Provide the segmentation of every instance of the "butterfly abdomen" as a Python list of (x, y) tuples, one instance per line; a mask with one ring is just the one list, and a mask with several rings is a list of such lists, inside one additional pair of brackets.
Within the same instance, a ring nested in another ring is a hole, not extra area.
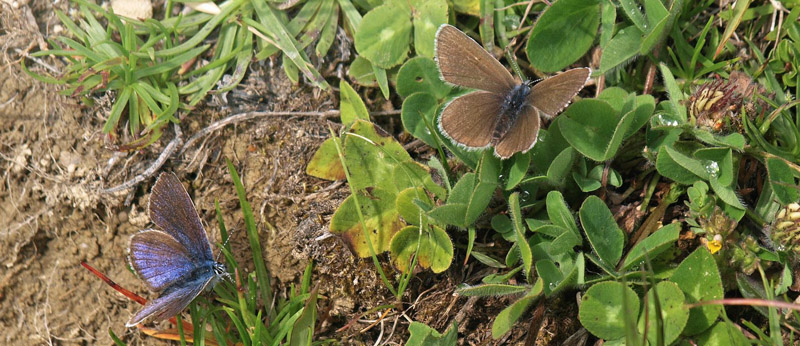
[(500, 110), (500, 115), (498, 116), (492, 138), (492, 144), (495, 145), (504, 137), (516, 122), (523, 108), (527, 103), (527, 98), (531, 91), (531, 88), (525, 83), (515, 86), (504, 98)]

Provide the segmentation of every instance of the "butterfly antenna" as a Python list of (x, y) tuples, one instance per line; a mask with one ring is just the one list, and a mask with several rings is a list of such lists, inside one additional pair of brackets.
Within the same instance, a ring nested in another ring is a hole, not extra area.
[(527, 80), (526, 76), (523, 74), (517, 62), (516, 57), (515, 57), (512, 49), (508, 49), (512, 45), (508, 45), (504, 51), (506, 58), (511, 66), (514, 73), (521, 79), (519, 80), (525, 81)]
[(219, 262), (220, 256), (223, 254), (222, 249), (224, 249), (233, 235), (235, 231), (235, 229), (232, 229), (228, 235), (228, 237), (226, 238), (221, 246), (221, 247), (216, 259), (214, 260), (217, 262)]

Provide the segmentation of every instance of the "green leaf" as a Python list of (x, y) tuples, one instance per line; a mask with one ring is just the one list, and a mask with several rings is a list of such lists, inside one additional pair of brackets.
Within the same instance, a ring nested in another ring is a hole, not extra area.
[(500, 161), (492, 156), (492, 154), (487, 151), (483, 158), (480, 173), (480, 178), (473, 173), (466, 173), (454, 186), (446, 205), (435, 208), (429, 213), (429, 216), (444, 223), (466, 228), (467, 226), (472, 225), (485, 210), (492, 197), (494, 191), (497, 187), (497, 178)]
[(343, 126), (349, 127), (356, 119), (360, 119), (370, 121), (369, 114), (365, 105), (358, 94), (346, 81), (342, 80), (340, 84), (340, 115)]
[(433, 182), (430, 172), (430, 168), (411, 159), (400, 162), (393, 165), (393, 172), (390, 178), (395, 188), (401, 190), (411, 187), (423, 187), (428, 191), (432, 193), (436, 196), (446, 197), (446, 191), (440, 186)]
[[(548, 251), (554, 255), (559, 254), (563, 254), (568, 253), (574, 250), (574, 247), (581, 245), (582, 241), (582, 238), (576, 236), (564, 228), (564, 232), (557, 237), (550, 243)], [(551, 227), (557, 227), (556, 225)]]
[(306, 173), (311, 176), (333, 181), (338, 180), (343, 180), (346, 178), (333, 138), (327, 138), (321, 145), (319, 149), (315, 152), (306, 169)]
[(769, 183), (777, 199), (784, 205), (798, 201), (800, 197), (798, 197), (798, 188), (793, 174), (791, 168), (782, 160), (784, 159), (770, 157), (765, 160), (769, 179)]
[(510, 190), (514, 188), (527, 176), (528, 170), (530, 167), (532, 153), (528, 152), (529, 153), (514, 155), (511, 160), (511, 164), (508, 170), (507, 177), (504, 188), (506, 190)]
[[(649, 290), (645, 299), (647, 306), (643, 309), (639, 319), (638, 328), (642, 336), (647, 329), (647, 339), (651, 345), (663, 344), (667, 345), (671, 344), (679, 336), (686, 325), (689, 316), (689, 312), (684, 306), (684, 295), (678, 285), (672, 282), (662, 281)], [(656, 314), (661, 314), (659, 319)], [(657, 341), (662, 339), (663, 343)]]
[(116, 128), (117, 124), (122, 113), (126, 108), (125, 107), (133, 93), (133, 88), (130, 86), (128, 86), (123, 88), (118, 97), (116, 101), (112, 106), (111, 112), (102, 130), (105, 135), (109, 133)]
[(508, 216), (500, 214), (496, 214), (491, 220), (491, 224), (493, 229), (502, 235), (502, 236), (506, 241), (513, 242), (515, 238), (515, 235), (512, 222)]
[(547, 171), (546, 175), (550, 184), (557, 186), (563, 186), (564, 183), (569, 171), (571, 171), (576, 158), (575, 151), (572, 147), (567, 147), (557, 156), (553, 160)]
[(642, 32), (636, 26), (629, 26), (620, 30), (607, 44), (603, 49), (603, 53), (600, 60), (600, 67), (599, 72), (604, 74), (613, 69), (630, 61), (639, 53), (642, 37)]
[(396, 202), (398, 212), (405, 221), (410, 224), (419, 226), (421, 223), (421, 217), (423, 214), (418, 204), (414, 202), (416, 200), (429, 208), (431, 207), (430, 202), (427, 195), (422, 187), (410, 187), (403, 190), (398, 194)]
[(569, 107), (560, 118), (559, 128), (568, 142), (583, 155), (595, 161), (605, 161), (615, 156), (636, 113), (630, 112), (621, 118), (606, 101), (595, 99), (583, 99)]
[(392, 237), (406, 225), (401, 221), (396, 208), (396, 195), (392, 193), (379, 188), (373, 188), (370, 193), (363, 191), (348, 197), (339, 207), (334, 214), (330, 226), (331, 233), (341, 235), (350, 249), (357, 255), (362, 258), (370, 257), (370, 250), (361, 225), (356, 207), (355, 198), (358, 198), (358, 202), (361, 207), (361, 212), (364, 218), (364, 223), (374, 250), (379, 254), (389, 250)]
[(301, 314), (294, 324), (291, 329), (290, 346), (310, 345), (312, 343), (314, 334), (314, 328), (317, 321), (317, 290), (316, 288), (310, 293), (310, 297), (306, 301)]
[(411, 161), (409, 154), (395, 139), (368, 121), (358, 119), (353, 124), (350, 131), (345, 135), (344, 148), (345, 159), (350, 173), (349, 183), (355, 190), (361, 190), (370, 187), (380, 187), (388, 191), (397, 192), (398, 187), (394, 182), (385, 178), (392, 176), (395, 166), (399, 163)]
[(732, 207), (743, 211), (745, 207), (739, 197), (736, 193), (731, 186), (727, 186), (723, 185), (719, 182), (717, 177), (711, 176), (709, 180), (709, 184), (717, 196), (724, 202)]
[(445, 331), (444, 336), (435, 330), (420, 322), (413, 321), (409, 326), (409, 338), (406, 343), (407, 346), (421, 346), (425, 345), (438, 346), (453, 346), (457, 345), (458, 338), (457, 325), (455, 322)]
[(423, 268), (429, 268), (435, 273), (441, 273), (449, 267), (453, 258), (453, 245), (447, 233), (440, 227), (433, 225), (426, 231), (420, 231), (419, 226), (408, 226), (399, 231), (391, 240), (390, 251), (395, 267), (404, 272), (409, 269), (414, 270), (410, 266), (414, 255), (416, 255), (417, 264)]
[(495, 44), (495, 13), (497, 2), (492, 0), (480, 0), (480, 20), (478, 24), (480, 39), (480, 41), (484, 48), (489, 52), (493, 52)]
[(601, 17), (600, 32), (599, 47), (606, 47), (612, 36), (615, 30), (615, 25), (617, 17), (617, 9), (615, 4), (608, 1), (601, 1)]
[(681, 103), (685, 102), (686, 97), (685, 96), (679, 87), (672, 73), (667, 65), (662, 62), (659, 66), (666, 89), (669, 95), (669, 99), (668, 104), (673, 114), (679, 116), (680, 123), (686, 123), (687, 119), (687, 112), (686, 107)]
[(465, 218), (466, 225), (472, 225), (486, 209), (497, 187), (497, 184), (493, 183), (480, 182), (475, 188), (468, 203)]
[(631, 21), (639, 30), (644, 32), (647, 28), (647, 20), (645, 16), (642, 12), (641, 5), (635, 0), (622, 0), (618, 2), (622, 8), (622, 11)]
[(591, 333), (599, 338), (610, 340), (621, 338), (626, 335), (626, 323), (630, 323), (629, 317), (638, 315), (640, 309), (638, 296), (631, 288), (621, 283), (611, 281), (596, 284), (590, 287), (583, 296), (579, 310), (579, 319), (582, 325)]
[[(559, 116), (552, 121), (548, 129), (541, 129), (538, 136), (537, 142), (531, 150), (531, 176), (541, 176), (545, 175), (549, 166), (555, 157), (562, 152), (564, 148), (569, 147), (569, 142), (566, 141), (560, 130), (558, 125), (563, 117)], [(523, 183), (528, 180), (524, 179)]]
[(476, 17), (480, 16), (480, 0), (453, 0), (452, 2), (454, 6), (454, 10), (459, 13), (468, 14)]
[(499, 172), (502, 164), (500, 160), (493, 155), (489, 151), (485, 151), (481, 161), (478, 178), (478, 182), (473, 191), (467, 204), (466, 217), (465, 223), (471, 226), (486, 209), (497, 187)]
[(620, 113), (625, 105), (629, 100), (630, 95), (636, 95), (633, 93), (629, 93), (624, 89), (615, 86), (604, 89), (597, 98), (598, 99), (605, 101), (613, 108), (615, 112)]
[(546, 8), (534, 25), (526, 50), (530, 61), (536, 68), (545, 72), (554, 72), (559, 71), (573, 63), (585, 54), (592, 45), (600, 23), (600, 0), (559, 0)]
[(640, 54), (644, 55), (649, 54), (656, 45), (662, 42), (669, 32), (671, 28), (671, 20), (669, 13), (660, 0), (644, 0), (644, 5), (650, 29), (645, 32), (640, 50)]
[(537, 261), (535, 266), (538, 277), (543, 281), (545, 295), (551, 295), (554, 289), (561, 283), (564, 278), (563, 274), (553, 261), (548, 259), (546, 259)]
[(488, 150), (483, 152), (483, 155), (481, 159), (479, 170), (479, 180), (482, 182), (497, 184), (499, 183), (499, 177), (502, 167), (502, 161), (497, 157), (492, 154)]
[(736, 173), (734, 170), (732, 152), (730, 148), (702, 148), (695, 151), (694, 156), (700, 160), (709, 176), (715, 176), (721, 185), (726, 186), (730, 186), (733, 182), (734, 176)]
[(520, 256), (523, 262), (523, 268), (526, 278), (530, 278), (533, 261), (531, 250), (526, 237), (525, 236), (526, 229), (523, 224), (519, 204), (519, 193), (515, 192), (509, 196), (509, 209), (512, 219), (512, 223), (516, 236), (516, 245), (519, 250)]
[(681, 223), (676, 222), (662, 227), (639, 243), (634, 246), (628, 253), (622, 265), (621, 270), (626, 271), (630, 269), (634, 266), (642, 263), (648, 259), (652, 260), (675, 244), (680, 234), (681, 228)]
[(602, 187), (601, 181), (595, 179), (582, 176), (576, 172), (572, 172), (572, 177), (575, 182), (583, 192), (589, 192), (594, 191)]
[(352, 81), (359, 85), (372, 87), (377, 86), (377, 82), (376, 77), (373, 70), (372, 64), (365, 57), (357, 56), (353, 62), (349, 65), (348, 75)]
[[(670, 280), (678, 285), (681, 290), (686, 294), (687, 303), (693, 303), (705, 301), (723, 299), (724, 291), (720, 274), (715, 259), (705, 247), (700, 247), (682, 261), (673, 273)], [(716, 320), (722, 310), (722, 305), (703, 305), (691, 309), (687, 325), (683, 332), (684, 335), (695, 335), (708, 329)]]
[[(489, 267), (496, 268), (506, 268), (506, 266), (498, 260), (490, 256), (479, 251), (472, 251), (470, 255), (483, 264)], [(488, 283), (486, 280), (487, 277), (484, 277), (483, 282)]]
[(324, 58), (332, 45), (338, 28), (339, 6), (334, 6), (332, 0), (330, 5), (331, 9), (326, 13), (327, 17), (326, 22), (319, 36), (315, 50), (316, 57)]
[(428, 214), (428, 216), (442, 224), (452, 225), (463, 228), (467, 228), (469, 225), (465, 222), (467, 206), (465, 203), (450, 203), (433, 208)]
[(735, 30), (741, 22), (745, 12), (749, 7), (751, 0), (744, 0), (736, 3), (733, 10), (733, 16), (728, 22), (725, 30), (722, 36), (719, 40), (719, 43), (715, 51), (714, 58), (716, 58), (722, 51), (728, 41), (733, 34)]
[(492, 338), (497, 339), (507, 333), (531, 305), (537, 301), (541, 297), (543, 286), (541, 279), (537, 281), (532, 289), (522, 298), (518, 300), (500, 312), (495, 319), (492, 325)]
[(499, 296), (516, 294), (529, 291), (531, 287), (518, 285), (498, 284), (482, 284), (473, 286), (463, 285), (457, 287), (455, 291), (458, 295), (467, 297), (476, 296), (482, 297), (493, 296)]
[(412, 13), (414, 29), (414, 44), (417, 55), (432, 58), (434, 54), (434, 43), (436, 33), (440, 25), (447, 23), (448, 11), (448, 6), (446, 1), (442, 0), (416, 0), (412, 2)]
[(744, 345), (752, 344), (750, 342), (737, 325), (721, 321), (714, 324), (712, 328), (708, 329), (706, 332), (695, 337), (693, 339), (697, 345), (712, 346)]
[(453, 203), (458, 203), (467, 204), (472, 193), (477, 183), (477, 175), (474, 173), (466, 173), (458, 180), (453, 188), (449, 197), (447, 201), (448, 204)]
[(412, 25), (409, 9), (405, 6), (399, 5), (397, 1), (392, 1), (373, 9), (364, 16), (354, 38), (356, 50), (362, 56), (368, 59), (373, 65), (384, 69), (388, 69), (401, 63), (406, 59), (410, 48)]
[[(620, 175), (617, 171), (610, 167), (609, 166), (608, 171), (607, 184), (616, 187), (620, 187), (622, 183), (622, 179)], [(604, 165), (596, 165), (587, 175), (587, 177), (596, 181), (601, 182), (603, 178), (602, 178), (605, 169)]]
[(378, 85), (384, 98), (388, 100), (390, 94), (386, 69), (380, 67), (375, 65), (372, 65), (373, 70), (373, 74), (375, 77)]
[(554, 224), (570, 231), (575, 236), (580, 239), (582, 239), (582, 237), (577, 226), (574, 215), (570, 211), (560, 191), (553, 191), (549, 192), (546, 198), (546, 206), (549, 219)]
[(401, 119), (405, 130), (431, 147), (436, 147), (437, 142), (432, 135), (430, 125), (436, 131), (435, 117), (437, 108), (439, 104), (435, 97), (430, 94), (421, 92), (410, 94), (403, 102), (401, 112)]
[(655, 100), (652, 95), (639, 95), (635, 97), (635, 108), (630, 112), (634, 112), (632, 122), (625, 136), (626, 139), (639, 130), (643, 126), (649, 122), (655, 108)]
[(401, 97), (405, 98), (414, 93), (420, 92), (430, 94), (438, 100), (443, 98), (449, 94), (453, 87), (446, 84), (440, 79), (438, 67), (432, 58), (424, 57), (415, 57), (405, 62), (398, 72), (396, 90)]
[(607, 265), (612, 267), (616, 265), (621, 256), (624, 243), (624, 234), (617, 224), (609, 209), (601, 199), (595, 196), (589, 196), (584, 202), (579, 211), (580, 219), (587, 237), (594, 250), (602, 261)]
[(726, 136), (719, 136), (703, 129), (697, 128), (692, 128), (691, 131), (694, 136), (699, 140), (705, 143), (717, 146), (723, 146), (742, 151), (746, 143), (743, 135), (738, 133), (733, 133)]
[[(356, 8), (355, 8), (350, 0), (338, 0), (337, 2), (342, 12), (343, 22), (347, 25), (342, 25), (351, 35), (356, 32), (356, 30), (360, 24), (362, 18), (360, 14)], [(367, 7), (367, 9), (371, 9), (371, 7)]]
[(664, 146), (659, 150), (656, 162), (656, 168), (660, 174), (681, 184), (690, 185), (701, 178), (708, 179), (708, 173), (700, 161), (682, 153), (670, 145), (671, 146)]

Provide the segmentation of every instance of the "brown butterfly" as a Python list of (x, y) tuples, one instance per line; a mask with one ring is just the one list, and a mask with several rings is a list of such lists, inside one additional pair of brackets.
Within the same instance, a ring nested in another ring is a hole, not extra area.
[(540, 126), (540, 116), (551, 118), (563, 110), (586, 83), (591, 73), (590, 68), (576, 68), (538, 82), (530, 81), (518, 83), (505, 68), (476, 42), (458, 29), (445, 23), (437, 30), (435, 49), (442, 80), (458, 86), (477, 90), (456, 98), (444, 107), (438, 125), (442, 133), (457, 144), (468, 149), (481, 149), (494, 146), (494, 154), (502, 159), (507, 159), (517, 152), (527, 152), (535, 145)]

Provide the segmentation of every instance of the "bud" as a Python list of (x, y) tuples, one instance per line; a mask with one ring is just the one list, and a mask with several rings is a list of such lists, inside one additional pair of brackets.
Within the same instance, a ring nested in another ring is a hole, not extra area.
[(796, 203), (791, 203), (784, 208), (778, 211), (772, 225), (770, 237), (778, 251), (789, 251), (800, 255), (800, 204)]

